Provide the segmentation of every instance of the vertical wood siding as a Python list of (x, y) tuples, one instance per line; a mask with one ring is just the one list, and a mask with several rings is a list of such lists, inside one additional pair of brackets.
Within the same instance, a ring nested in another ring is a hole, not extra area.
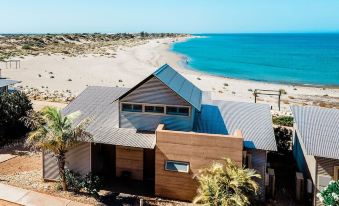
[(126, 147), (120, 146), (116, 146), (116, 174), (119, 178), (121, 176), (123, 171), (127, 171), (131, 173), (131, 178), (135, 180), (143, 180), (143, 149), (137, 148)]
[[(158, 196), (188, 201), (192, 201), (196, 193), (198, 185), (197, 181), (193, 177), (201, 169), (209, 166), (215, 161), (223, 161), (222, 158), (228, 157), (235, 161), (238, 165), (242, 165), (242, 161), (243, 139), (241, 138), (227, 136), (192, 133), (180, 132), (164, 130), (158, 131), (156, 133), (157, 136), (155, 168), (155, 194)], [(166, 160), (171, 160), (189, 162), (189, 172), (187, 173), (168, 171), (164, 169)]]
[[(317, 172), (317, 185), (319, 180), (318, 175), (330, 176), (333, 180), (334, 176), (334, 168), (335, 166), (339, 166), (339, 161), (338, 159), (334, 159), (321, 157), (316, 157), (316, 162), (317, 168), (316, 166)], [(317, 199), (319, 198), (315, 197), (316, 203), (316, 205), (324, 205)], [(318, 185), (315, 186), (317, 187), (315, 193), (318, 193), (319, 191)]]
[[(85, 175), (91, 171), (90, 143), (80, 143), (80, 144), (70, 150), (66, 153), (66, 168), (77, 172), (81, 174), (81, 175)], [(50, 153), (44, 152), (43, 155), (43, 178), (47, 180), (58, 180), (59, 177), (57, 163), (56, 158), (51, 155)]]

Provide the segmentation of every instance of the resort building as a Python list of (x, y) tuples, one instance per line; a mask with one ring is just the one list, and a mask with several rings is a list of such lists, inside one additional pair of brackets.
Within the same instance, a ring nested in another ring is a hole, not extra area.
[(311, 195), (314, 205), (322, 205), (316, 197), (316, 195), (320, 190), (328, 185), (331, 180), (339, 180), (339, 109), (331, 109), (315, 107), (310, 107), (292, 106), (291, 108), (295, 121), (294, 127), (295, 129), (293, 143), (293, 154), (296, 160), (298, 170), (303, 174), (304, 182), (302, 187), (306, 188), (305, 193)]
[[(80, 110), (81, 116), (76, 120), (76, 124), (85, 118), (91, 118), (90, 124), (87, 129), (93, 136), (93, 140), (89, 142), (84, 142), (66, 153), (67, 167), (82, 174), (90, 172), (101, 174), (105, 180), (109, 181), (117, 177), (138, 181), (152, 185), (154, 195), (167, 198), (190, 201), (194, 198), (198, 185), (194, 177), (198, 170), (207, 167), (214, 161), (220, 161), (224, 158), (230, 158), (240, 166), (244, 164), (257, 170), (262, 177), (258, 181), (261, 187), (261, 196), (265, 198), (265, 185), (267, 161), (267, 152), (277, 150), (272, 124), (270, 105), (227, 101), (213, 100), (209, 92), (203, 92), (180, 74), (168, 65), (164, 65), (131, 89), (114, 87), (101, 87), (91, 86), (86, 89), (62, 111), (64, 115)], [(55, 158), (47, 153), (43, 154), (43, 179), (48, 180), (55, 180), (59, 177)]]

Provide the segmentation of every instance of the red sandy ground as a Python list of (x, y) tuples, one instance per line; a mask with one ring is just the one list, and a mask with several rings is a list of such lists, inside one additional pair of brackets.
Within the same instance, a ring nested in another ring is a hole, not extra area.
[(41, 162), (42, 160), (40, 154), (39, 156), (33, 155), (35, 156), (29, 156), (26, 155), (22, 156), (18, 156), (4, 162), (0, 164), (1, 165), (0, 170), (0, 174), (7, 175), (28, 171), (38, 170), (41, 169)]

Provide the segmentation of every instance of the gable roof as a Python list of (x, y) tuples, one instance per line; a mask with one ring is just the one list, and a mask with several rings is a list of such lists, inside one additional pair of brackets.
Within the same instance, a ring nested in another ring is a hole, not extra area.
[(339, 159), (339, 109), (334, 109), (322, 108), (311, 106), (290, 106), (294, 117), (295, 124), (295, 128), (297, 132), (300, 141), (304, 146), (308, 155), (330, 158)]
[(244, 138), (244, 147), (251, 149), (258, 149), (272, 151), (277, 151), (276, 141), (272, 124), (272, 119), (270, 111), (270, 106), (265, 104), (261, 104), (242, 102), (238, 102), (218, 100), (209, 100), (206, 104), (202, 104), (201, 112), (197, 114), (196, 118), (195, 131), (205, 133), (223, 134), (227, 135), (232, 134), (238, 129), (242, 131)]
[(167, 64), (165, 64), (150, 75), (131, 89), (119, 97), (119, 100), (123, 98), (140, 86), (146, 82), (153, 77), (155, 77), (158, 79), (187, 102), (199, 111), (200, 111), (201, 107), (201, 103), (202, 91), (189, 81), (185, 78), (179, 73)]
[(113, 100), (117, 98), (130, 89), (125, 88), (111, 87), (89, 86), (81, 94), (62, 110), (62, 114), (65, 115), (69, 114), (73, 112), (80, 111), (81, 115), (75, 120), (74, 124), (77, 124), (86, 118), (90, 118), (90, 122), (86, 130), (93, 135), (93, 142), (125, 146), (147, 148), (154, 148), (155, 144), (155, 133), (140, 131), (133, 129), (119, 128), (119, 102), (113, 102)]

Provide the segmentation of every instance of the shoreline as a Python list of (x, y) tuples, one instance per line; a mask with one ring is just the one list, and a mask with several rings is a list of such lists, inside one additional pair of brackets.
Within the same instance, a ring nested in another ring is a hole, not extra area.
[[(172, 46), (171, 45), (168, 49), (170, 53), (171, 52), (179, 56), (180, 57), (180, 61), (179, 63), (182, 67), (183, 68), (194, 72), (203, 74), (211, 76), (223, 78), (228, 79), (244, 81), (256, 82), (272, 84), (286, 85), (306, 87), (319, 88), (339, 89), (339, 85), (323, 85), (309, 84), (297, 83), (279, 82), (262, 80), (248, 79), (237, 78), (220, 75), (210, 73), (203, 71), (201, 71), (188, 65), (186, 62), (187, 59), (191, 59), (186, 55), (172, 50)], [(194, 36), (192, 37), (187, 37), (187, 39), (180, 42), (183, 42), (193, 38), (206, 38), (208, 37), (200, 36)], [(178, 43), (180, 43), (179, 42), (175, 42)]]
[[(21, 59), (21, 69), (3, 69), (2, 73), (4, 77), (22, 81), (22, 83), (17, 85), (22, 90), (29, 93), (32, 100), (45, 101), (66, 102), (70, 101), (88, 86), (132, 87), (162, 65), (166, 63), (170, 65), (202, 90), (211, 92), (214, 99), (218, 99), (231, 101), (254, 102), (253, 93), (254, 89), (266, 89), (283, 90), (285, 94), (282, 97), (282, 110), (279, 114), (289, 114), (289, 104), (309, 105), (339, 108), (339, 89), (335, 88), (293, 85), (272, 83), (248, 80), (235, 79), (208, 74), (187, 68), (182, 62), (185, 56), (171, 50), (172, 44), (196, 37), (165, 38), (148, 40), (140, 44), (132, 46), (126, 45), (122, 45), (115, 49), (115, 53), (114, 57), (91, 54), (82, 54), (78, 56), (70, 56), (59, 54), (28, 56)], [(270, 97), (260, 96), (257, 102), (272, 105), (273, 110), (277, 110), (277, 99)], [(0, 69), (4, 67), (0, 62)]]

